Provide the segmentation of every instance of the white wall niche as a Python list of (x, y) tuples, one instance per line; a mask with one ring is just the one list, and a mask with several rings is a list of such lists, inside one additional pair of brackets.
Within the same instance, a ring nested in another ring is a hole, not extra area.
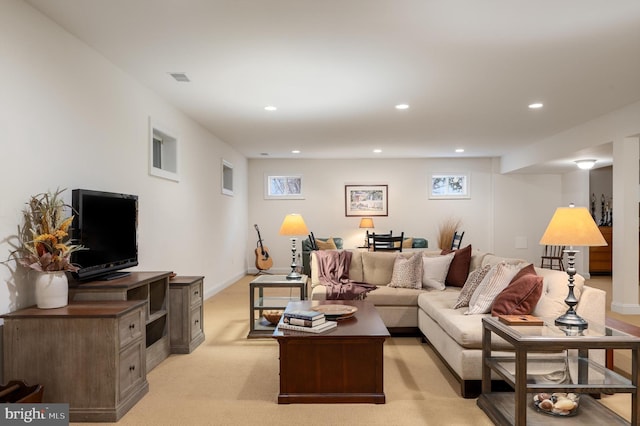
[(164, 126), (155, 121), (150, 116), (149, 121), (149, 174), (158, 177), (174, 181), (179, 183), (179, 143), (178, 138), (175, 133)]
[(222, 194), (232, 196), (234, 195), (233, 168), (233, 164), (223, 159), (222, 160), (221, 170), (222, 176), (221, 175), (222, 190)]

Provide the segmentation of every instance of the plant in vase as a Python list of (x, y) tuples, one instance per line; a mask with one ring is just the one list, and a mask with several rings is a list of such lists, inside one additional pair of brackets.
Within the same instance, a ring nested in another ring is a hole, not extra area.
[(448, 217), (443, 220), (439, 226), (438, 233), (438, 247), (442, 249), (446, 249), (450, 248), (456, 230), (460, 227), (461, 223), (461, 219), (454, 217)]
[(66, 306), (68, 298), (68, 283), (65, 271), (75, 271), (79, 268), (71, 263), (70, 257), (73, 252), (84, 249), (82, 245), (72, 244), (69, 234), (69, 229), (73, 220), (73, 215), (65, 216), (65, 209), (70, 207), (66, 205), (61, 197), (64, 189), (53, 192), (42, 193), (32, 196), (23, 212), (24, 225), (18, 227), (19, 248), (11, 254), (23, 266), (39, 272), (35, 281), (36, 289), (36, 301), (39, 308), (52, 308)]

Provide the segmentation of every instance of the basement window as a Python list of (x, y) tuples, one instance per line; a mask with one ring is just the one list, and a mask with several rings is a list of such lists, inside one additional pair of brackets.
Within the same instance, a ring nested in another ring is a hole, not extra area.
[(149, 136), (149, 174), (158, 177), (178, 182), (179, 181), (178, 166), (178, 140), (174, 133), (155, 122), (150, 117), (149, 121), (150, 125)]
[(234, 195), (233, 188), (233, 165), (229, 162), (223, 159), (222, 162), (222, 194), (233, 196)]

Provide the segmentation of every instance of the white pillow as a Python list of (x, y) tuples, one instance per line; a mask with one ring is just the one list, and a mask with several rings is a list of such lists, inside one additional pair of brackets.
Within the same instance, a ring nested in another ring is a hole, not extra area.
[(500, 263), (492, 268), (493, 273), (489, 272), (478, 286), (474, 292), (469, 303), (469, 309), (465, 315), (490, 313), (492, 304), (499, 293), (507, 287), (513, 278), (522, 268), (523, 264), (512, 264)]
[(422, 285), (425, 288), (432, 288), (438, 290), (445, 290), (445, 282), (449, 269), (451, 263), (455, 254), (454, 252), (444, 255), (432, 257), (430, 256), (423, 256), (422, 259), (423, 264)]

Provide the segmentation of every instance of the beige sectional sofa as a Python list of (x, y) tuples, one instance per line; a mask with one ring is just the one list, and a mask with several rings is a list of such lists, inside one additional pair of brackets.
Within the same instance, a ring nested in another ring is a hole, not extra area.
[[(399, 288), (387, 286), (391, 281), (396, 256), (410, 257), (414, 252), (401, 253), (353, 251), (349, 272), (349, 279), (377, 285), (377, 289), (367, 294), (366, 300), (374, 303), (387, 328), (395, 335), (419, 332), (430, 344), (461, 384), (461, 394), (465, 397), (474, 397), (478, 395), (481, 376), (481, 358), (482, 318), (491, 314), (465, 315), (467, 308), (452, 309), (461, 291), (460, 287), (447, 286), (444, 290)], [(535, 268), (536, 273), (543, 278), (542, 294), (532, 314), (540, 317), (555, 318), (568, 310), (564, 300), (567, 295), (567, 273), (559, 271)], [(605, 292), (585, 286), (583, 276), (575, 275), (575, 293), (579, 301), (576, 307), (577, 313), (590, 322), (605, 324)], [(514, 259), (504, 258), (475, 250), (471, 257), (469, 272), (486, 265), (494, 265), (502, 262), (511, 264), (525, 261)], [(311, 300), (326, 300), (326, 288), (321, 284), (318, 274), (318, 260), (313, 252), (311, 258)], [(438, 251), (424, 251), (424, 256), (438, 256)], [(493, 339), (495, 348), (501, 349), (499, 339)]]

